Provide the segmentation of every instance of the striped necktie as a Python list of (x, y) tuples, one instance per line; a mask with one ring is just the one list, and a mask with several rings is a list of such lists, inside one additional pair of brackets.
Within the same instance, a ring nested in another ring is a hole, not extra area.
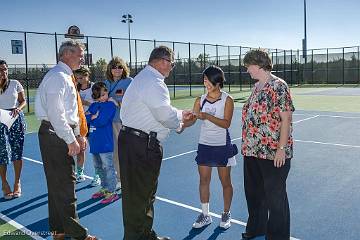
[(75, 75), (71, 75), (74, 86), (77, 93), (77, 99), (78, 111), (79, 121), (80, 131), (80, 135), (84, 137), (87, 135), (88, 131), (87, 123), (83, 107), (80, 95), (78, 91), (77, 92), (76, 84), (76, 80), (74, 76)]

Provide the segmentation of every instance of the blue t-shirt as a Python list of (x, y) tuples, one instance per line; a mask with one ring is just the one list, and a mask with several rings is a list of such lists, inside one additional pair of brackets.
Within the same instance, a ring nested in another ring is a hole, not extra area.
[[(105, 82), (109, 95), (109, 97), (111, 97), (116, 100), (116, 101), (121, 103), (122, 101), (123, 96), (126, 90), (130, 84), (132, 80), (131, 76), (127, 78), (118, 80), (119, 81), (115, 81), (105, 80)], [(121, 122), (120, 118), (120, 110), (121, 106), (118, 106), (116, 110), (115, 116), (113, 120), (115, 122)]]
[[(101, 153), (113, 152), (114, 147), (113, 142), (113, 134), (112, 123), (116, 110), (116, 106), (111, 100), (106, 102), (95, 102), (90, 105), (86, 115), (87, 120), (89, 128), (89, 137), (90, 153), (96, 154)], [(98, 117), (92, 120), (91, 119), (91, 115), (98, 113)]]

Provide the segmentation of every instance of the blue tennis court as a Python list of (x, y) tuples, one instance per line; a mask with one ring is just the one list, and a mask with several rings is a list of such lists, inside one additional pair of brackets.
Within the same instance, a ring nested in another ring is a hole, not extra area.
[[(336, 113), (328, 112), (296, 111), (293, 120), (294, 125), (295, 155), (292, 161), (287, 185), (291, 212), (291, 234), (294, 239), (315, 239), (319, 240), (338, 239), (360, 239), (358, 228), (360, 220), (360, 207), (358, 203), (360, 198), (360, 146), (359, 142), (360, 130), (360, 113)], [(194, 161), (200, 127), (197, 124), (180, 135), (172, 132), (164, 145), (164, 156), (155, 206), (155, 214), (154, 229), (161, 235), (166, 235), (174, 239), (224, 239), (228, 240), (240, 239), (247, 219), (247, 210), (243, 186), (242, 159), (241, 154), (237, 156), (238, 165), (232, 169), (232, 179), (234, 190), (233, 204), (231, 209), (233, 221), (231, 228), (223, 232), (218, 226), (222, 209), (222, 189), (216, 171), (213, 171), (211, 190), (210, 210), (213, 215), (213, 223), (207, 227), (199, 230), (193, 230), (191, 226), (200, 211), (197, 165)], [(23, 197), (9, 201), (1, 200), (1, 217), (35, 239), (51, 239), (48, 230), (47, 196), (46, 183), (41, 160), (36, 133), (30, 133), (26, 137), (22, 177)], [(90, 232), (104, 240), (121, 239), (123, 234), (121, 200), (108, 205), (103, 205), (97, 200), (92, 200), (91, 195), (98, 189), (90, 187), (90, 179), (77, 185), (78, 211), (81, 223), (88, 228)], [(236, 109), (230, 133), (234, 142), (240, 146), (241, 128), (241, 109)], [(93, 176), (92, 158), (88, 153), (85, 172), (89, 176)], [(12, 184), (12, 171), (8, 171), (8, 178)], [(4, 236), (4, 239), (17, 239), (16, 236)], [(260, 237), (256, 240), (265, 239)]]

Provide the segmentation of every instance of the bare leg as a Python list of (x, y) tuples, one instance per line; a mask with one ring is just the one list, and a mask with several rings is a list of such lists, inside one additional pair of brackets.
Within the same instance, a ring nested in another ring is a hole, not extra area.
[(201, 203), (209, 203), (210, 193), (209, 187), (211, 179), (211, 172), (212, 168), (211, 167), (203, 166), (198, 166), (199, 175), (200, 175), (199, 191), (200, 195), (200, 199)]
[(229, 212), (232, 200), (233, 194), (233, 189), (231, 181), (231, 174), (230, 176), (231, 171), (231, 167), (218, 167), (218, 172), (219, 178), (221, 182), (223, 188), (224, 208), (224, 212)]
[(3, 194), (5, 199), (11, 199), (12, 197), (12, 192), (10, 187), (7, 181), (6, 173), (7, 171), (7, 165), (0, 165), (0, 172), (2, 184), (2, 188)]
[(21, 160), (17, 160), (13, 161), (15, 176), (14, 186), (13, 193), (13, 197), (17, 197), (16, 198), (21, 196), (21, 189), (20, 178), (22, 167), (23, 161)]
[(7, 165), (0, 165), (0, 173), (1, 177), (2, 185), (3, 188), (8, 185), (6, 174), (7, 170)]
[(19, 183), (20, 182), (20, 178), (23, 162), (23, 160), (17, 160), (13, 161), (15, 176), (15, 178), (14, 185)]

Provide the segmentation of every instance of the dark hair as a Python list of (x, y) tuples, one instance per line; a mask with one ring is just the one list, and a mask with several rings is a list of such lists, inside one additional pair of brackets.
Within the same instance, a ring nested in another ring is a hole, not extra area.
[[(78, 69), (77, 69), (74, 71), (72, 72), (76, 75), (87, 76), (90, 76), (90, 71), (87, 67), (83, 66), (82, 66)], [(79, 83), (78, 82), (76, 87), (78, 92), (79, 91), (81, 90), (81, 84)], [(90, 87), (90, 83), (88, 83), (88, 87)]]
[(73, 72), (75, 74), (83, 75), (84, 76), (88, 76), (90, 75), (90, 71), (87, 67), (83, 66), (81, 66), (81, 67)]
[(6, 61), (1, 59), (0, 60), (0, 65), (4, 65), (8, 66)]
[(263, 69), (267, 71), (271, 71), (272, 69), (272, 62), (270, 57), (268, 53), (263, 49), (255, 49), (248, 52), (247, 52), (243, 60), (245, 66), (254, 65), (256, 65)]
[[(0, 84), (0, 94), (4, 93), (8, 87), (10, 82), (9, 79), (8, 77), (8, 79), (4, 81), (4, 82)], [(0, 58), (0, 65), (6, 65), (6, 67), (8, 67), (7, 62), (5, 60), (1, 60)]]
[(169, 58), (170, 61), (173, 61), (174, 57), (174, 55), (173, 50), (166, 46), (159, 46), (155, 48), (154, 48), (151, 53), (149, 59), (148, 63), (152, 63), (151, 62), (158, 59)]
[(126, 78), (130, 75), (130, 71), (124, 60), (118, 57), (113, 57), (107, 66), (106, 76), (107, 80), (113, 81), (114, 79), (111, 71), (114, 66), (121, 66), (123, 70), (122, 73), (121, 79), (125, 79)]
[(92, 87), (92, 98), (95, 100), (100, 98), (101, 96), (101, 90), (106, 91), (108, 91), (104, 82), (96, 82)]
[(225, 78), (223, 70), (219, 67), (214, 65), (208, 67), (203, 71), (202, 75), (203, 79), (206, 75), (207, 79), (212, 83), (210, 84), (214, 85), (214, 86), (219, 83), (220, 88), (223, 88), (223, 85), (226, 80), (225, 79)]

